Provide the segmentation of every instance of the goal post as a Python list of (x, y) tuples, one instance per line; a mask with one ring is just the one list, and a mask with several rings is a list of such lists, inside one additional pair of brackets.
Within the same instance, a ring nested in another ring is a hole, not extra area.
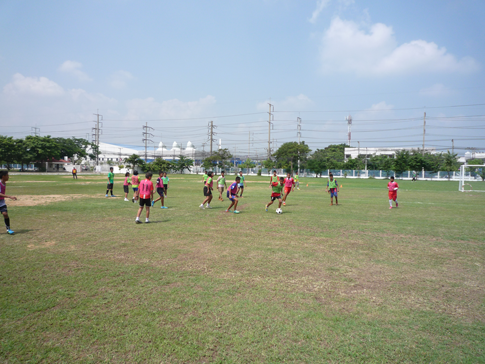
[(485, 182), (481, 176), (485, 176), (485, 165), (460, 165), (459, 187), (459, 191), (464, 192), (485, 192)]

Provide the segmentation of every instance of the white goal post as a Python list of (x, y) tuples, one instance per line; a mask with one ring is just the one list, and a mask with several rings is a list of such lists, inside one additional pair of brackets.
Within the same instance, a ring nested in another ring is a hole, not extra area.
[(482, 181), (482, 178), (475, 172), (481, 172), (485, 171), (485, 165), (460, 165), (459, 187), (459, 191), (464, 192), (485, 192), (485, 182)]

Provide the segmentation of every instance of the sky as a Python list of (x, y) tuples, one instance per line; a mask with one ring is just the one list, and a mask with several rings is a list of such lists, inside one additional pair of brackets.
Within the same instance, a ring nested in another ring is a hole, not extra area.
[[(227, 0), (223, 1), (103, 0), (63, 1), (3, 0), (0, 5), (0, 134), (20, 138), (36, 132), (43, 136), (91, 138), (96, 113), (103, 116), (101, 142), (143, 148), (143, 125), (150, 126), (149, 149), (162, 141), (170, 149), (174, 141), (185, 146), (189, 140), (198, 148), (208, 150), (208, 124), (213, 120), (215, 138), (233, 153), (261, 159), (268, 154), (268, 129), (270, 125), (270, 147), (273, 151), (285, 142), (298, 141), (298, 117), (301, 121), (301, 139), (314, 151), (330, 144), (348, 143), (347, 115), (352, 115), (351, 147), (422, 147), (424, 116), (426, 112), (425, 146), (441, 151), (453, 150), (461, 156), (470, 148), (485, 151), (485, 27), (481, 24), (485, 14), (485, 0), (374, 1), (370, 0)], [(267, 114), (271, 103), (272, 116)]]

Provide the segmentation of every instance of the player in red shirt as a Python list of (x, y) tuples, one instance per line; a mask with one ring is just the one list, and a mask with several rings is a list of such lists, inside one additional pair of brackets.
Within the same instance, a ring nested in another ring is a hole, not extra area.
[(136, 219), (136, 224), (140, 224), (139, 218), (141, 214), (144, 207), (146, 207), (146, 223), (149, 223), (149, 216), (151, 201), (153, 198), (153, 194), (154, 188), (152, 180), (151, 182), (152, 174), (153, 173), (149, 172), (145, 175), (146, 179), (139, 183), (139, 203), (140, 207), (139, 207)]
[(397, 209), (398, 205), (397, 196), (397, 191), (399, 187), (397, 182), (394, 181), (394, 177), (392, 175), (390, 178), (390, 181), (387, 186), (389, 199), (390, 209), (392, 209), (392, 201), (394, 201)]
[(286, 201), (287, 197), (290, 193), (290, 192), (294, 190), (295, 182), (290, 173), (287, 173), (287, 177), (284, 180), (284, 186), (285, 184), (284, 190), (283, 205), (287, 206), (286, 205)]

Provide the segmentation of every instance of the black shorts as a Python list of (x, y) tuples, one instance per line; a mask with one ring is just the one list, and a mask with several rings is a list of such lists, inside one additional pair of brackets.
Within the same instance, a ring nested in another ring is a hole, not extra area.
[(244, 189), (244, 185), (239, 185), (238, 188), (242, 190)]
[(280, 200), (281, 199), (281, 195), (279, 196), (271, 196), (271, 201)]
[(164, 188), (158, 187), (157, 188), (157, 194), (158, 192), (159, 196), (163, 196), (164, 194)]
[(163, 185), (165, 190), (169, 189), (168, 188), (168, 185), (166, 184)]
[(4, 213), (4, 212), (8, 213), (7, 209), (7, 205), (2, 205), (4, 206), (0, 206), (0, 213)]
[(206, 186), (204, 186), (204, 196), (206, 196), (207, 197), (212, 195), (212, 193), (210, 189)]
[(123, 185), (124, 193), (129, 193), (129, 186), (127, 185)]
[(107, 189), (110, 190), (114, 189), (113, 188), (113, 183), (108, 183), (107, 185)]
[(141, 199), (139, 200), (139, 204), (142, 208), (143, 206), (150, 207), (151, 205), (151, 199), (149, 198), (147, 199)]

